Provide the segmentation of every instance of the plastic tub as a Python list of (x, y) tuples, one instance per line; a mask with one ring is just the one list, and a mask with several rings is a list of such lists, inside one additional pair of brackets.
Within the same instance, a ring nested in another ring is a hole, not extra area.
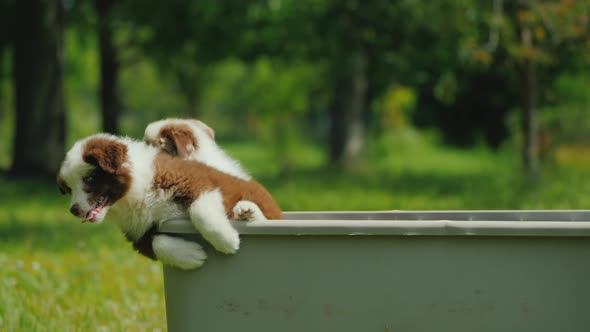
[[(392, 211), (388, 212), (286, 212), (287, 220), (235, 224), (242, 235), (241, 250), (234, 256), (223, 255), (206, 246), (209, 257), (202, 269), (183, 271), (165, 265), (164, 275), (168, 331), (470, 331), (589, 331), (590, 324), (590, 211)], [(187, 220), (169, 220), (160, 227), (160, 232), (185, 234), (204, 244)]]

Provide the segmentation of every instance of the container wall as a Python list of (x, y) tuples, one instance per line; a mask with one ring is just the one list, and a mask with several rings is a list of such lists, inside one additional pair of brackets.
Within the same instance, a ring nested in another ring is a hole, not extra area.
[(590, 240), (586, 237), (405, 236), (272, 236), (242, 235), (242, 247), (236, 256), (227, 256), (208, 249), (209, 259), (201, 269), (187, 272), (168, 267), (164, 268), (167, 314), (169, 331), (380, 331), (551, 331), (587, 331), (590, 324)]

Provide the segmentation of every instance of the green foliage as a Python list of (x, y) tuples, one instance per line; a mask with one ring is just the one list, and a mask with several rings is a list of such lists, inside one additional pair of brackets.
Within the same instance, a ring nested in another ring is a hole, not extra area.
[(588, 115), (590, 111), (590, 72), (579, 72), (575, 74), (566, 74), (562, 75), (555, 81), (553, 89), (553, 105), (543, 108), (542, 112), (541, 125), (551, 136), (553, 143), (586, 145), (590, 143), (590, 137), (587, 136), (590, 131), (590, 119)]
[[(289, 168), (294, 162), (294, 156), (304, 130), (304, 116), (309, 112), (311, 105), (311, 94), (317, 87), (317, 78), (321, 73), (318, 69), (307, 64), (288, 64), (274, 63), (269, 59), (260, 59), (251, 66), (246, 66), (237, 62), (228, 62), (226, 68), (221, 67), (220, 75), (212, 75), (213, 85), (217, 89), (210, 91), (203, 91), (203, 113), (207, 114), (215, 109), (225, 109), (226, 114), (239, 121), (232, 121), (233, 125), (231, 129), (234, 137), (255, 137), (261, 142), (273, 147), (275, 159), (273, 163), (283, 168)], [(231, 75), (233, 83), (228, 86), (217, 86), (215, 78), (224, 79), (223, 70), (232, 70), (236, 75)]]
[(410, 87), (395, 85), (386, 90), (384, 94), (373, 102), (373, 109), (376, 114), (380, 128), (385, 130), (390, 129), (397, 129), (411, 126), (410, 122), (416, 106), (416, 91)]
[(150, 60), (145, 60), (126, 67), (121, 73), (121, 91), (126, 97), (122, 117), (122, 128), (123, 134), (130, 135), (135, 137), (142, 138), (145, 127), (150, 121), (154, 121), (166, 117), (185, 117), (190, 116), (186, 100), (182, 96), (180, 92), (174, 88), (174, 83), (169, 79), (162, 78), (154, 64)]
[(317, 84), (317, 78), (321, 73), (311, 65), (305, 64), (293, 64), (273, 63), (269, 58), (261, 58), (250, 66), (235, 60), (230, 60), (213, 67), (208, 74), (209, 82), (202, 92), (202, 112), (225, 112), (229, 114), (241, 116), (247, 115), (260, 120), (273, 117), (280, 117), (286, 114), (301, 114), (307, 112), (310, 106), (309, 96)]
[(491, 1), (487, 3), (473, 4), (475, 8), (474, 17), (486, 26), (485, 30), (472, 29), (465, 30), (466, 34), (463, 43), (462, 53), (466, 60), (486, 66), (491, 63), (499, 48), (504, 48), (511, 61), (519, 62), (530, 60), (541, 65), (568, 65), (560, 63), (566, 53), (570, 55), (569, 60), (573, 63), (587, 61), (588, 37), (590, 1), (586, 0), (574, 1), (569, 0), (547, 1), (504, 2), (504, 6), (492, 8), (491, 4), (502, 3), (498, 1)]
[(98, 64), (99, 62), (96, 50), (96, 43), (86, 35), (75, 29), (68, 29), (65, 33), (65, 51), (69, 56), (66, 57), (64, 87), (66, 92), (67, 108), (67, 146), (69, 147), (74, 141), (100, 131), (101, 123), (98, 102), (98, 87), (99, 77)]
[[(325, 137), (329, 103), (339, 72), (347, 70), (351, 57), (361, 53), (367, 60), (368, 105), (378, 104), (391, 86), (404, 86), (415, 93), (414, 111), (404, 115), (406, 124), (439, 128), (445, 135), (445, 142), (468, 145), (484, 135), (492, 146), (499, 146), (506, 135), (505, 114), (517, 109), (520, 90), (518, 64), (530, 58), (543, 68), (539, 77), (541, 105), (554, 107), (549, 96), (555, 93), (552, 81), (566, 70), (576, 70), (588, 63), (588, 0), (503, 2), (500, 12), (493, 7), (498, 1), (451, 0), (431, 1), (288, 0), (276, 1), (170, 1), (166, 2), (127, 0), (116, 2), (111, 15), (121, 67), (121, 93), (124, 105), (122, 120), (123, 133), (138, 137), (148, 121), (168, 116), (197, 116), (209, 121), (224, 136), (253, 137), (277, 144), (277, 160), (287, 160), (290, 153), (280, 154), (298, 143), (298, 136)], [(98, 63), (96, 45), (96, 15), (93, 1), (64, 1), (67, 13), (66, 50), (66, 93), (69, 121), (68, 142), (100, 129), (97, 103)], [(11, 137), (11, 114), (0, 111), (1, 127), (0, 137)], [(0, 166), (9, 165), (8, 148), (3, 148), (0, 154)], [(4, 87), (0, 105), (9, 102), (11, 91)], [(11, 36), (0, 32), (0, 44), (5, 48)], [(523, 44), (523, 30), (530, 34), (531, 45)], [(378, 118), (383, 115), (370, 110), (365, 118)], [(11, 7), (12, 1), (3, 1), (3, 6)], [(1, 14), (10, 17), (8, 9)], [(11, 144), (4, 139), (1, 146)]]

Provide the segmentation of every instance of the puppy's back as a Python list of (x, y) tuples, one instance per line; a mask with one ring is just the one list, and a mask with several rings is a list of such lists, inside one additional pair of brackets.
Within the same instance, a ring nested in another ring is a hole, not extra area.
[(165, 152), (160, 152), (154, 161), (155, 167), (154, 187), (166, 191), (172, 191), (174, 199), (184, 207), (188, 207), (202, 193), (219, 189), (223, 195), (226, 214), (231, 218), (233, 207), (240, 201), (246, 200), (257, 204), (264, 216), (268, 219), (282, 219), (282, 213), (277, 203), (269, 192), (259, 183), (253, 180), (245, 180), (222, 172), (199, 161), (177, 158)]

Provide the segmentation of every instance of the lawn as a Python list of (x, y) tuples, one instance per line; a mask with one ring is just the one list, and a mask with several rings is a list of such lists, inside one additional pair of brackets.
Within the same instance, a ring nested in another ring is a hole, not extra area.
[[(165, 331), (165, 309), (161, 266), (134, 253), (119, 231), (109, 221), (99, 225), (81, 224), (67, 212), (68, 198), (60, 195), (54, 183), (29, 180), (0, 180), (0, 331)], [(276, 167), (267, 166), (277, 164), (263, 147), (249, 143), (233, 143), (225, 146), (237, 158), (273, 193), (284, 210), (477, 209), (582, 209), (590, 207), (590, 182), (586, 180), (590, 172), (586, 167), (547, 166), (537, 180), (525, 179), (511, 153), (493, 153), (483, 149), (457, 150), (422, 144), (393, 149), (373, 149), (369, 161), (345, 172), (323, 167), (325, 156), (319, 148), (309, 145), (296, 147), (294, 162), (289, 172), (282, 172)]]

